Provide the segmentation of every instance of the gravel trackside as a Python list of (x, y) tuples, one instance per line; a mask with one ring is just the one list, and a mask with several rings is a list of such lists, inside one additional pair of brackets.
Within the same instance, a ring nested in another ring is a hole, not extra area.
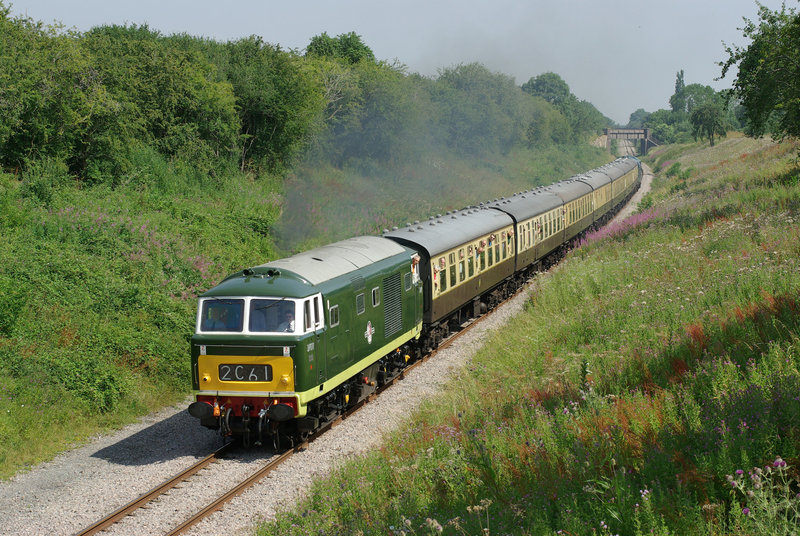
[[(0, 516), (3, 520), (1, 533), (9, 535), (73, 534), (146, 492), (221, 445), (218, 435), (201, 427), (186, 411), (185, 404), (152, 415), (112, 435), (101, 437), (86, 445), (0, 484)], [(249, 534), (254, 523), (274, 515), (277, 509), (289, 507), (316, 476), (324, 476), (339, 462), (379, 446), (384, 433), (394, 428), (427, 398), (435, 394), (472, 356), (487, 332), (503, 324), (521, 309), (528, 293), (522, 293), (491, 316), (486, 317), (455, 343), (407, 374), (406, 378), (391, 387), (357, 413), (329, 431), (252, 488), (187, 533), (196, 535)], [(256, 469), (271, 454), (264, 450), (236, 451), (226, 459), (213, 465), (147, 507), (108, 529), (104, 534), (146, 535), (163, 533), (177, 525)]]

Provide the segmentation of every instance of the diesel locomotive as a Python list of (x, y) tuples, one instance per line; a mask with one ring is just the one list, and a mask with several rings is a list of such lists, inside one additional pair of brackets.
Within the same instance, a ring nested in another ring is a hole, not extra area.
[(635, 157), (622, 157), (608, 164), (566, 180), (396, 228), (380, 235), (355, 237), (234, 273), (199, 297), (195, 332), (191, 340), (191, 367), (195, 399), (188, 411), (204, 425), (249, 445), (267, 442), (277, 449), (299, 441), (398, 375), (408, 364), (435, 348), (465, 321), (480, 316), (512, 294), (537, 271), (547, 266), (588, 230), (604, 224), (641, 184), (642, 164)]

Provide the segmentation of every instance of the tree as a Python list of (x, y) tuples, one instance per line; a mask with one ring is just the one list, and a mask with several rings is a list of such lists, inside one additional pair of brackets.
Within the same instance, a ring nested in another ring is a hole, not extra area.
[(787, 9), (784, 4), (779, 12), (759, 5), (759, 23), (745, 19), (745, 27), (740, 29), (746, 38), (753, 40), (746, 48), (726, 45), (727, 61), (718, 63), (722, 69), (722, 79), (734, 65), (739, 69), (733, 85), (732, 96), (739, 98), (744, 109), (749, 135), (760, 136), (769, 130), (776, 139), (800, 136), (800, 38), (800, 16), (791, 8)]
[(651, 114), (643, 109), (639, 108), (630, 115), (629, 122), (626, 128), (642, 128), (645, 122)]
[(127, 131), (140, 142), (153, 147), (166, 157), (190, 162), (198, 170), (208, 171), (215, 168), (225, 157), (235, 153), (239, 134), (238, 120), (233, 90), (228, 82), (219, 81), (215, 67), (198, 51), (180, 49), (173, 43), (145, 25), (117, 26), (97, 26), (84, 35), (81, 44), (85, 53), (92, 58), (93, 70), (110, 96), (120, 107), (119, 115), (124, 115)]
[(694, 108), (690, 116), (690, 121), (693, 126), (693, 135), (695, 139), (707, 138), (713, 148), (716, 135), (723, 138), (726, 134), (726, 124), (722, 108), (719, 103), (712, 100), (710, 100)]
[(558, 74), (552, 72), (548, 72), (535, 77), (530, 78), (529, 81), (522, 85), (522, 90), (532, 95), (541, 97), (552, 104), (558, 106), (567, 101), (572, 94), (568, 85)]
[(318, 56), (338, 59), (350, 64), (354, 64), (363, 61), (375, 62), (375, 57), (373, 51), (365, 44), (360, 36), (354, 32), (350, 32), (345, 34), (341, 34), (334, 38), (323, 32), (322, 34), (313, 37), (306, 49), (306, 56)]
[(316, 86), (311, 73), (302, 66), (300, 58), (275, 46), (264, 43), (260, 37), (252, 36), (225, 44), (228, 55), (224, 73), (233, 87), (241, 126), (240, 166), (242, 170), (250, 162), (262, 163), (269, 169), (278, 169), (288, 166), (300, 152), (314, 133), (324, 105), (322, 90)]
[(670, 105), (673, 112), (685, 112), (686, 100), (684, 93), (685, 86), (684, 77), (684, 71), (680, 70), (676, 75), (675, 90), (674, 94), (669, 98)]
[(448, 144), (461, 153), (478, 154), (496, 151), (506, 152), (516, 145), (526, 142), (526, 134), (530, 120), (523, 117), (527, 99), (511, 77), (491, 71), (480, 63), (469, 63), (441, 70), (436, 84), (438, 91), (434, 99), (444, 111), (442, 116), (448, 135)]
[(683, 111), (688, 114), (691, 114), (696, 107), (708, 102), (719, 102), (719, 96), (713, 88), (707, 85), (695, 84), (686, 85), (683, 91), (685, 107)]

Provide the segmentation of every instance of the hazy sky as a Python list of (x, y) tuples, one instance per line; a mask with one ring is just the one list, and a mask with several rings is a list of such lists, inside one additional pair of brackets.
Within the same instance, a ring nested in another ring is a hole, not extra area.
[[(332, 36), (355, 30), (380, 59), (401, 61), (411, 71), (434, 76), (439, 68), (478, 61), (494, 71), (512, 75), (520, 85), (535, 75), (550, 71), (560, 74), (578, 98), (592, 102), (603, 114), (624, 125), (636, 109), (654, 110), (668, 107), (668, 99), (673, 92), (676, 73), (683, 68), (686, 83), (699, 83), (719, 89), (731, 86), (730, 76), (717, 83), (720, 70), (716, 63), (726, 58), (722, 43), (747, 45), (740, 30), (744, 18), (757, 19), (756, 0), (412, 0), (388, 2), (381, 0), (232, 0), (227, 2), (204, 0), (0, 0), (12, 6), (12, 13), (48, 23), (57, 21), (82, 31), (101, 24), (145, 23), (165, 34), (182, 33), (225, 41), (256, 34), (267, 42), (302, 51), (312, 36), (325, 32)], [(782, 0), (761, 0), (762, 5), (778, 10)], [(787, 7), (797, 7), (797, 0), (787, 0)]]

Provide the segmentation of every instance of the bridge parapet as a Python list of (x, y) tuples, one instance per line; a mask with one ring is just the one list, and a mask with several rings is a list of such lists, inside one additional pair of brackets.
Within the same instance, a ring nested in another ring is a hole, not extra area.
[(651, 137), (649, 128), (628, 129), (618, 128), (605, 128), (604, 133), (607, 138), (607, 149), (610, 150), (610, 139), (636, 139), (641, 140), (640, 145), (640, 155), (646, 155), (649, 148), (658, 145)]

